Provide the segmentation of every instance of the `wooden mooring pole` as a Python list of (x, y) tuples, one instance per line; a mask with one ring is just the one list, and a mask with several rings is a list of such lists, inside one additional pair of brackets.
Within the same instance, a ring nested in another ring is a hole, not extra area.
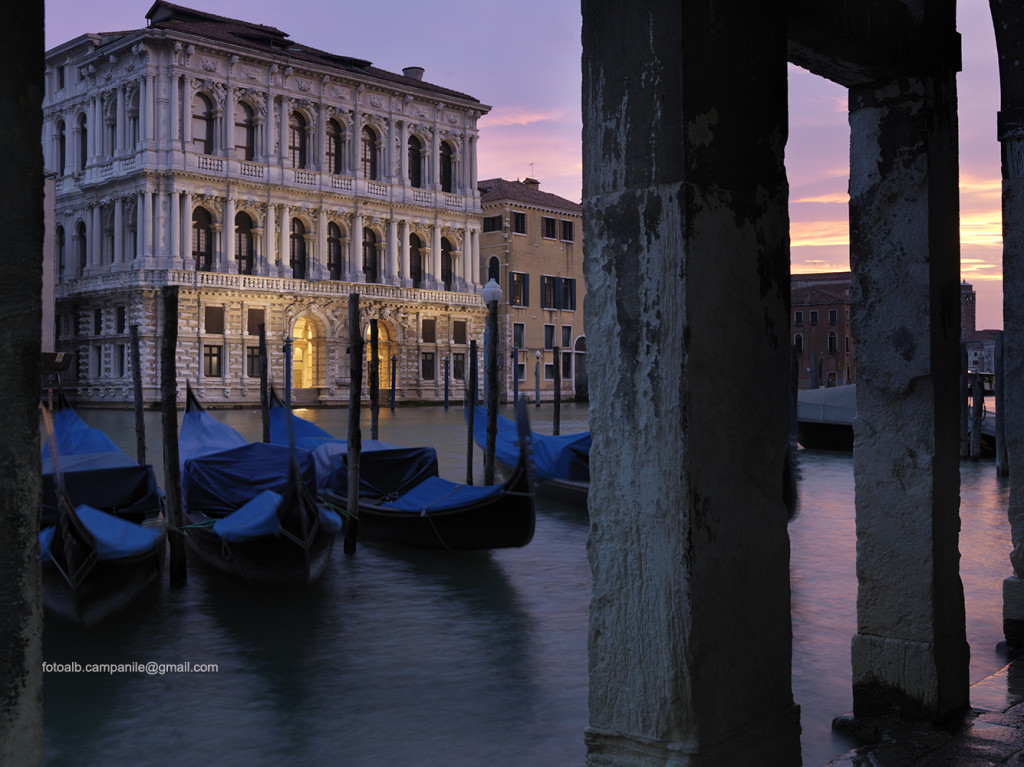
[(1010, 472), (1005, 436), (1004, 403), (1004, 366), (1003, 347), (1004, 331), (997, 331), (994, 354), (995, 422), (996, 475), (1004, 477), (1009, 476)]
[(556, 346), (552, 349), (554, 363), (553, 366), (553, 382), (554, 386), (553, 403), (553, 429), (552, 434), (556, 436), (560, 435), (560, 416), (561, 394), (561, 376), (560, 347)]
[(378, 323), (377, 319), (370, 319), (370, 328), (371, 361), (368, 373), (369, 377), (369, 392), (371, 412), (371, 440), (377, 440), (379, 431), (379, 365), (378, 354), (379, 346)]
[(961, 341), (960, 352), (960, 459), (966, 459), (970, 456), (969, 408), (968, 358), (965, 344)]
[(178, 286), (167, 286), (162, 289), (164, 312), (163, 334), (161, 350), (161, 400), (166, 512), (169, 549), (169, 568), (170, 584), (177, 586), (185, 585), (187, 578), (187, 570), (181, 499), (181, 488), (178, 443), (176, 354), (178, 329)]
[(472, 339), (470, 343), (470, 355), (471, 361), (469, 385), (466, 393), (467, 419), (467, 474), (466, 485), (473, 485), (474, 434), (475, 409), (477, 400), (476, 396), (477, 388), (477, 339)]
[(359, 498), (359, 468), (361, 444), (360, 417), (363, 341), (359, 325), (359, 295), (353, 292), (349, 297), (350, 365), (350, 388), (348, 438), (347, 444), (348, 454), (348, 475), (347, 518), (345, 527), (344, 550), (345, 554), (355, 554), (358, 532)]
[(265, 323), (260, 323), (258, 327), (259, 347), (260, 401), (261, 405), (262, 427), (263, 443), (270, 443), (269, 397), (268, 390), (268, 349), (266, 339)]
[(146, 465), (146, 445), (142, 386), (138, 326), (133, 324), (129, 327), (131, 360), (134, 396), (135, 428), (137, 451), (137, 462), (141, 465)]
[(972, 422), (970, 442), (970, 460), (979, 460), (981, 450), (981, 425), (984, 412), (984, 390), (981, 375), (976, 372), (973, 377), (972, 392)]

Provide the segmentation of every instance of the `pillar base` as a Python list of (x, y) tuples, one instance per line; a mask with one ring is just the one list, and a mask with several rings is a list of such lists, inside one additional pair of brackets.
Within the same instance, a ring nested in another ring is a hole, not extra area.
[(1003, 583), (1003, 628), (1004, 636), (1008, 645), (1013, 648), (1024, 648), (1024, 579), (1016, 576), (1012, 576), (1005, 579)]

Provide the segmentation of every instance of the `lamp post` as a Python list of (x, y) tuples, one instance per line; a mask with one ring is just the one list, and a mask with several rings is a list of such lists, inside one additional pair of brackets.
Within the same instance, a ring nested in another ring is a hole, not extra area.
[(290, 411), (291, 401), (292, 369), (292, 353), (293, 340), (290, 334), (286, 336), (284, 344), (285, 366), (285, 402), (286, 406)]
[(540, 407), (541, 387), (541, 351), (538, 349), (535, 353), (536, 362), (535, 371), (536, 401), (535, 405), (538, 409)]
[(514, 406), (518, 406), (518, 359), (519, 347), (513, 347), (512, 356), (513, 360), (512, 373), (514, 393), (514, 398), (513, 402)]
[(486, 441), (484, 459), (484, 485), (494, 484), (494, 460), (497, 424), (497, 358), (498, 354), (497, 321), (498, 303), (503, 293), (496, 281), (492, 277), (482, 290), (481, 295), (488, 308), (487, 325), (487, 333), (490, 340), (489, 349), (486, 360), (487, 382), (487, 416)]

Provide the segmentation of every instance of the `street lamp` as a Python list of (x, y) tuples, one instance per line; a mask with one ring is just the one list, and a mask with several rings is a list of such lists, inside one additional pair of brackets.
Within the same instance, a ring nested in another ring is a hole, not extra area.
[(497, 358), (498, 354), (497, 323), (498, 303), (502, 296), (501, 288), (492, 277), (480, 292), (488, 308), (487, 331), (490, 343), (486, 361), (487, 381), (487, 421), (484, 463), (484, 485), (494, 484), (494, 460), (497, 424)]

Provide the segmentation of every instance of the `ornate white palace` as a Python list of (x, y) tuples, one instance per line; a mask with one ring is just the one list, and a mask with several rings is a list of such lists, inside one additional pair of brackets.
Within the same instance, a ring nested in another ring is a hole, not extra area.
[(490, 109), (469, 96), (422, 81), (423, 69), (409, 68), (400, 75), (379, 70), (366, 61), (330, 54), (294, 43), (277, 29), (156, 2), (147, 14), (149, 26), (134, 31), (83, 35), (48, 52), (43, 141), (48, 169), (56, 174), (55, 219), (57, 350), (75, 354), (65, 383), (82, 403), (121, 403), (133, 400), (128, 329), (138, 325), (145, 403), (158, 401), (163, 286), (179, 285), (178, 381), (191, 380), (210, 404), (255, 403), (258, 399), (258, 325), (266, 325), (272, 382), (284, 385), (284, 340), (291, 336), (297, 401), (344, 402), (348, 396), (349, 294), (360, 294), (361, 334), (378, 318), (381, 390), (389, 390), (394, 374), (398, 399), (431, 400), (443, 396), (446, 369), (460, 392), (469, 367), (469, 339), (482, 337), (485, 309), (479, 296), (481, 211), (476, 168), (477, 119)]

